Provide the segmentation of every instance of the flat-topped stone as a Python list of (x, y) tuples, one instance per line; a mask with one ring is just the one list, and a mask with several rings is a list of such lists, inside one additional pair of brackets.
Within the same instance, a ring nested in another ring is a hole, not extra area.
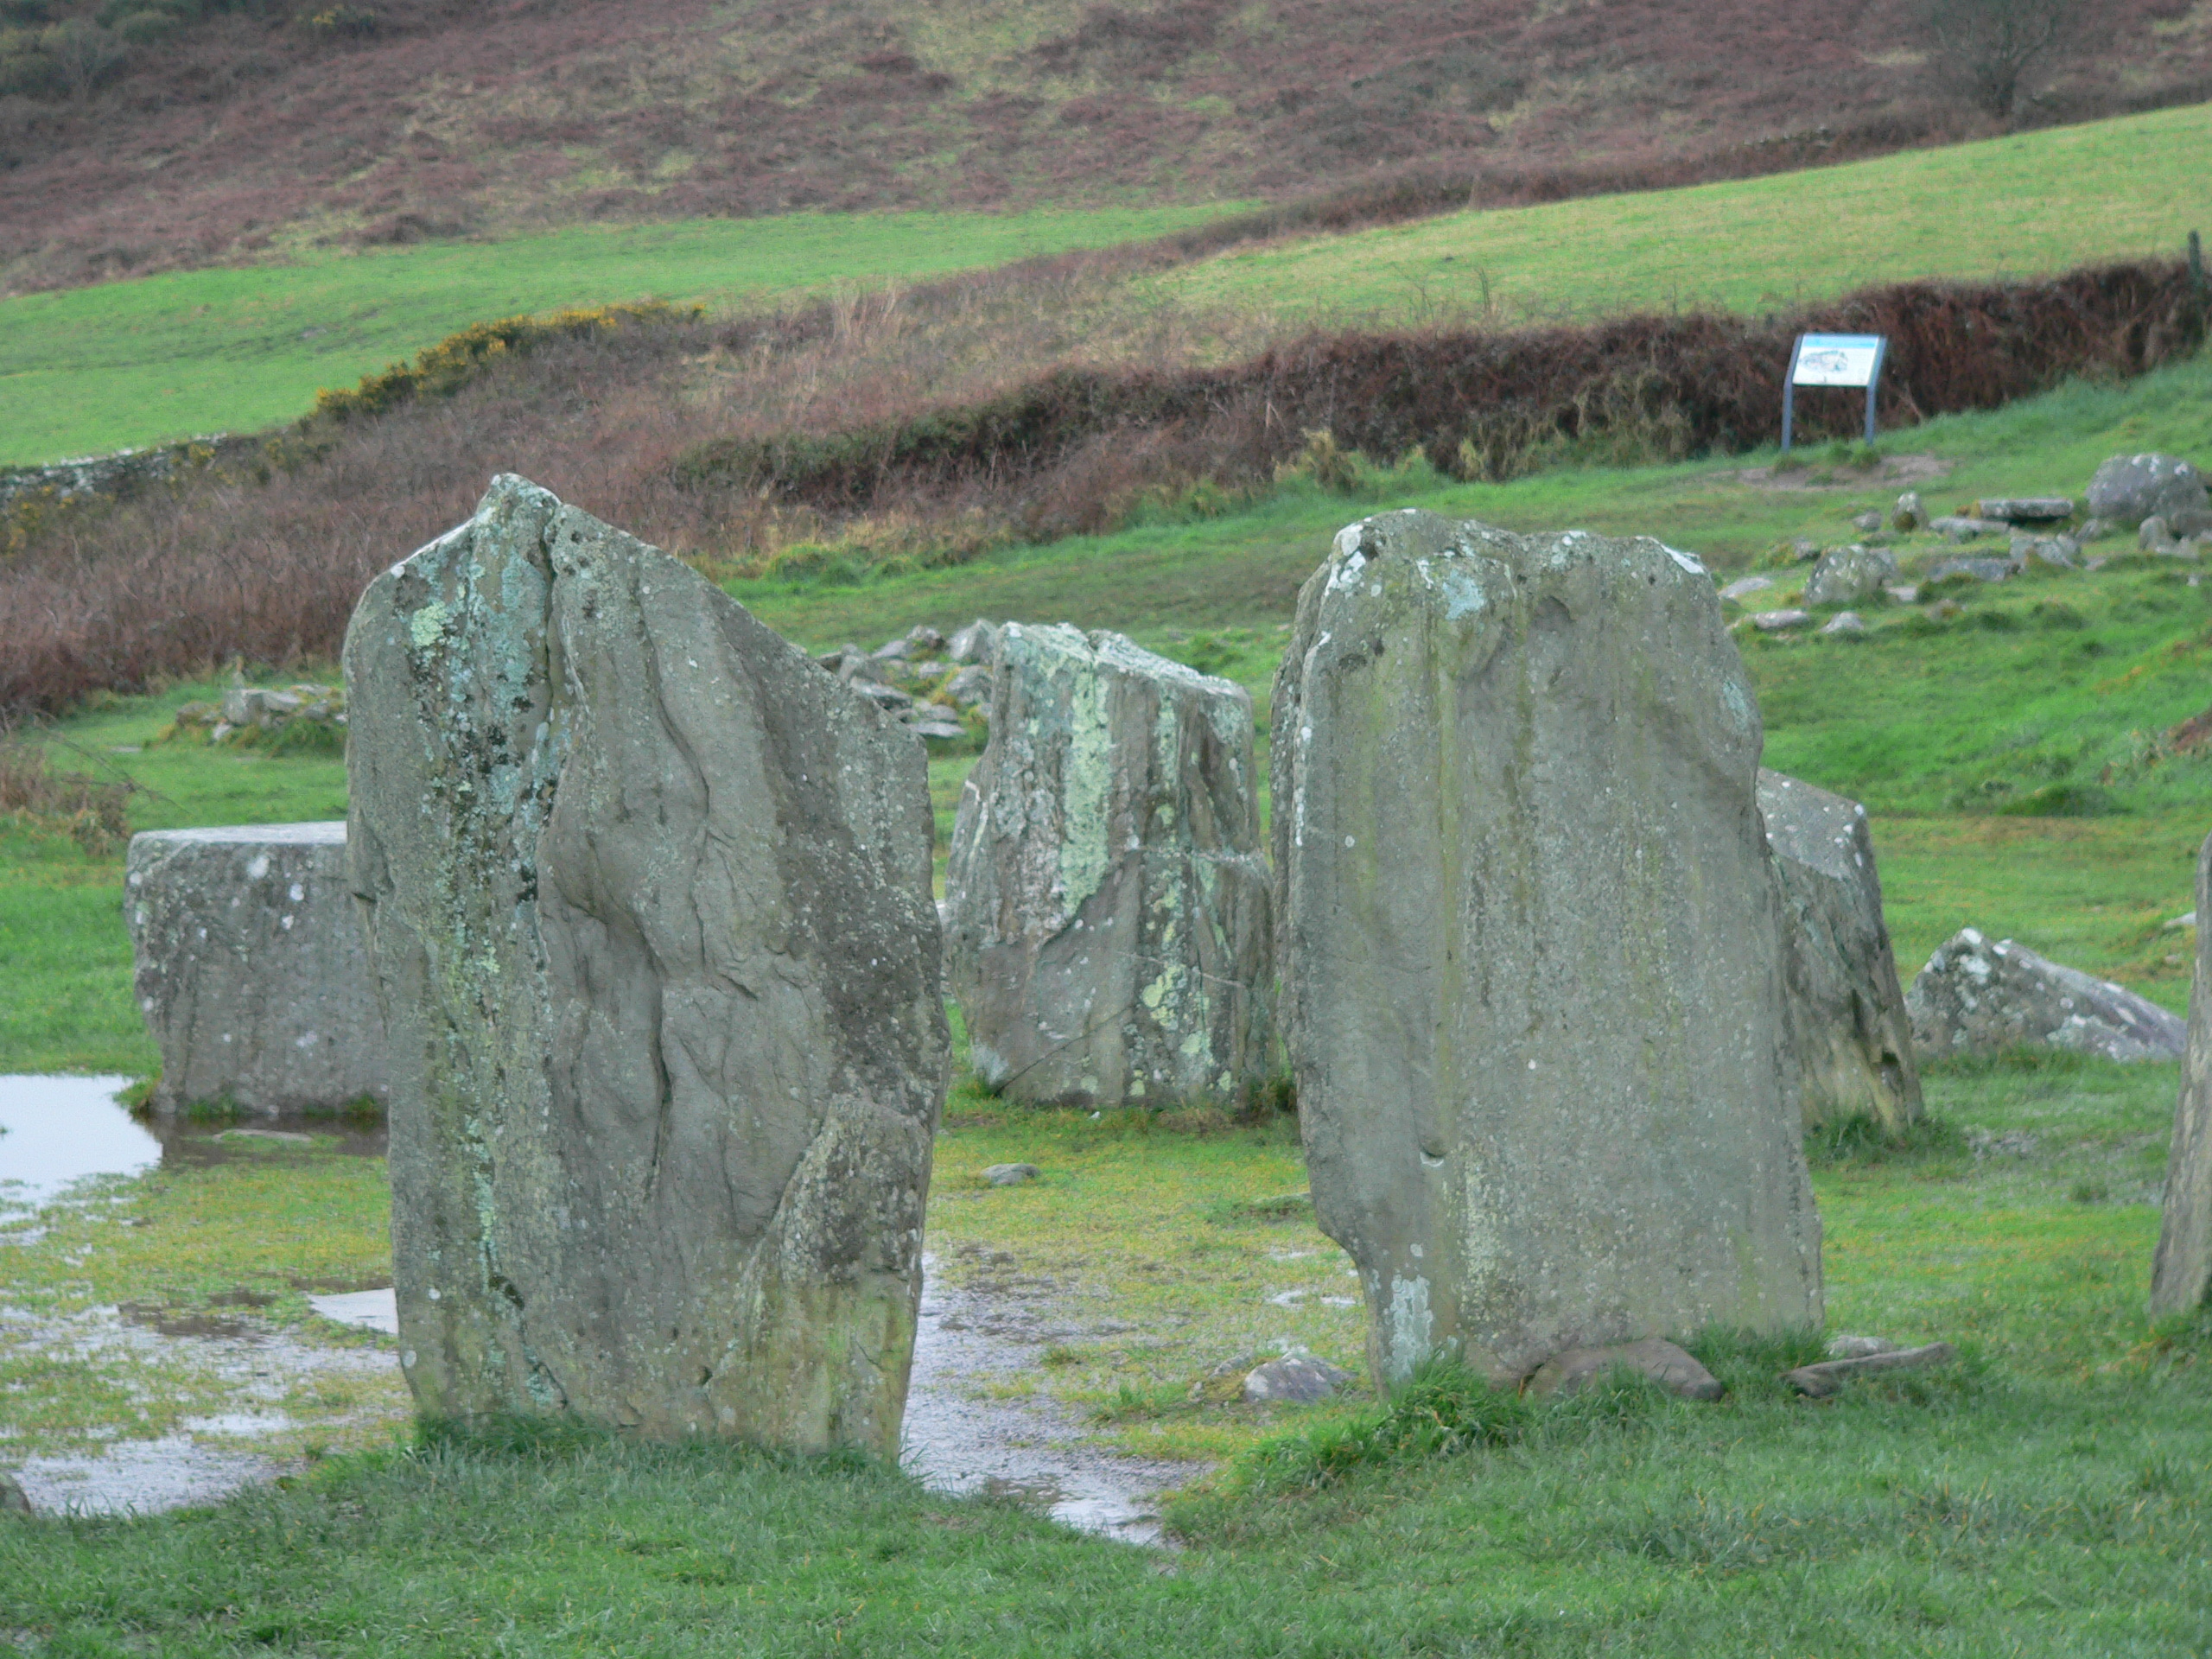
[(149, 831), (133, 836), (127, 859), (125, 912), (135, 946), (134, 993), (162, 1054), (162, 1074), (152, 1100), (156, 1111), (168, 1115), (190, 1103), (223, 1101), (247, 1112), (271, 1115), (337, 1108), (387, 1092), (384, 1027), (366, 963), (365, 939), (345, 874), (346, 824), (338, 821)]

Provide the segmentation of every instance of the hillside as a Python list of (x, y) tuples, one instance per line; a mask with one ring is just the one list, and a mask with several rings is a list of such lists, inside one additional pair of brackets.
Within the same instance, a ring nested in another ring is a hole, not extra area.
[[(883, 1), (693, 0), (389, 0), (300, 10), (269, 0), (7, 0), (0, 29), (0, 275), (17, 291), (154, 269), (239, 261), (323, 244), (376, 245), (600, 220), (909, 207), (991, 207), (1302, 194), (1411, 168), (1463, 175), (1484, 200), (1535, 199), (1602, 186), (1745, 173), (1995, 129), (1958, 79), (1931, 61), (1913, 0), (1605, 0), (1527, 5), (1507, 0), (1125, 6), (1062, 0)], [(2097, 10), (2095, 39), (2053, 59), (2016, 118), (2033, 123), (2175, 100), (2212, 73), (2212, 10), (2199, 0), (2118, 0)]]

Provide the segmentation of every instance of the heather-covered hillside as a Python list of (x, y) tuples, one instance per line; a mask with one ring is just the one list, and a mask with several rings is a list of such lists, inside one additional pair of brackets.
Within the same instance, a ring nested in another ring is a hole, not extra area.
[[(17, 291), (183, 264), (227, 262), (313, 242), (397, 242), (590, 219), (769, 213), (804, 207), (980, 207), (1300, 195), (1411, 168), (1465, 176), (1481, 198), (1504, 200), (1758, 170), (1993, 130), (1999, 124), (1930, 54), (1917, 0), (1184, 0), (1166, 6), (1056, 0), (387, 0), (299, 8), (287, 0), (6, 0), (0, 3), (0, 279)], [(2031, 124), (2200, 95), (2212, 73), (2212, 6), (2202, 0), (2107, 0), (2087, 35), (2031, 74), (2017, 120)]]

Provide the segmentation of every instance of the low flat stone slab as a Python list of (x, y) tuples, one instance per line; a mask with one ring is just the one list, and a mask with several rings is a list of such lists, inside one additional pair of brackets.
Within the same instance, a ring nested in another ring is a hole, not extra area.
[(1037, 1166), (1026, 1163), (1007, 1163), (987, 1166), (981, 1172), (982, 1179), (996, 1187), (1022, 1185), (1037, 1179), (1041, 1173)]
[(335, 1108), (386, 1093), (385, 1031), (367, 964), (365, 941), (345, 874), (346, 826), (342, 821), (144, 832), (133, 837), (127, 859), (125, 912), (135, 944), (135, 995), (162, 1053), (162, 1075), (152, 1103), (164, 1116), (197, 1101), (227, 1100), (245, 1112), (267, 1115)]
[(1532, 1375), (1526, 1384), (1528, 1391), (1540, 1397), (1572, 1395), (1616, 1366), (1640, 1374), (1682, 1398), (1709, 1402), (1720, 1399), (1725, 1392), (1723, 1385), (1695, 1358), (1670, 1340), (1651, 1338), (1628, 1344), (1573, 1349), (1552, 1357)]
[(1809, 612), (1801, 608), (1788, 608), (1752, 613), (1749, 619), (1754, 627), (1762, 632), (1784, 632), (1801, 628), (1809, 624), (1813, 620)]
[(1987, 498), (1977, 501), (1975, 516), (1983, 520), (1995, 520), (2012, 524), (2044, 524), (2065, 521), (2072, 518), (2075, 505), (2071, 499), (2060, 497)]
[(1923, 1346), (1829, 1360), (1798, 1368), (1783, 1375), (1783, 1382), (1804, 1395), (1818, 1398), (1830, 1396), (1852, 1378), (1904, 1370), (1945, 1364), (1957, 1358), (1955, 1347), (1945, 1341)]
[(1953, 575), (1967, 575), (1986, 582), (2002, 582), (2017, 574), (2019, 568), (2011, 558), (1981, 557), (1963, 557), (1938, 561), (1928, 569), (1927, 580), (1934, 582)]

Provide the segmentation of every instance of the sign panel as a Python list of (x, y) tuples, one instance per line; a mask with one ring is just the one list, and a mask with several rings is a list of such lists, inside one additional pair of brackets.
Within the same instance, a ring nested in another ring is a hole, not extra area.
[(1878, 374), (1885, 341), (1882, 336), (1808, 335), (1799, 337), (1792, 365), (1791, 385), (1867, 389)]

